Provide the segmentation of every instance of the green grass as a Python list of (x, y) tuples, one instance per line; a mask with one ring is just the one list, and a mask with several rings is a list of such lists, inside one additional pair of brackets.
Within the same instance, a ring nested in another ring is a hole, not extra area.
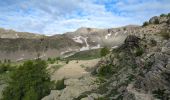
[(102, 49), (96, 49), (94, 50), (82, 51), (78, 52), (71, 56), (66, 58), (66, 59), (73, 60), (88, 60), (100, 58), (100, 50)]

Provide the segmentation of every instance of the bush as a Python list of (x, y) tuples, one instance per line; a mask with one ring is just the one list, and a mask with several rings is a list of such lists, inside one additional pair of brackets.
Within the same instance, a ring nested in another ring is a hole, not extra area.
[(141, 48), (136, 48), (135, 54), (137, 58), (137, 56), (141, 56), (144, 52), (145, 51)]
[(108, 75), (112, 73), (112, 66), (110, 65), (105, 65), (107, 66), (102, 66), (99, 68), (99, 72), (98, 73), (100, 76), (104, 76)]
[(7, 64), (3, 63), (1, 64), (0, 65), (0, 74), (7, 72), (5, 71), (10, 71), (12, 69), (10, 64)]
[(156, 46), (157, 45), (157, 41), (153, 39), (150, 40), (151, 46)]
[(109, 54), (110, 51), (109, 50), (107, 47), (105, 47), (101, 49), (100, 53), (101, 57), (106, 56), (108, 54)]
[(55, 63), (55, 59), (49, 58), (47, 60), (50, 64), (54, 64)]
[(66, 86), (64, 83), (64, 79), (65, 81), (64, 77), (63, 79), (57, 81), (55, 87), (56, 85), (55, 89), (57, 90), (61, 90), (65, 88)]
[(165, 14), (161, 14), (160, 17), (166, 17), (166, 15)]
[(149, 22), (144, 22), (142, 26), (145, 27), (143, 26), (148, 26), (149, 24)]
[(66, 64), (70, 63), (69, 62), (68, 58), (66, 61)]
[(170, 17), (170, 13), (169, 12), (167, 16)]
[(170, 99), (166, 93), (165, 94), (165, 89), (158, 89), (152, 92), (154, 96), (155, 97), (161, 100), (169, 100)]
[(39, 59), (38, 60), (32, 61), (27, 61), (17, 69), (14, 72), (11, 77), (11, 79), (8, 83), (8, 85), (3, 92), (3, 96), (2, 100), (11, 100), (12, 97), (12, 100), (39, 100), (43, 97), (49, 94), (50, 93), (51, 85), (52, 87), (52, 82), (50, 81), (50, 77), (46, 70), (47, 65), (46, 62)]

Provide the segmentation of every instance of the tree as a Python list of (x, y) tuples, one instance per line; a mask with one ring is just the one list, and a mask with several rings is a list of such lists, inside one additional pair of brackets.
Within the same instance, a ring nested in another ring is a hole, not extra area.
[(110, 51), (109, 50), (107, 47), (105, 47), (101, 49), (100, 53), (101, 57), (106, 56), (108, 54), (109, 54)]
[(16, 69), (11, 77), (11, 79), (8, 83), (8, 85), (3, 92), (3, 96), (2, 100), (11, 100), (12, 97), (12, 100), (39, 100), (43, 97), (50, 93), (51, 85), (52, 87), (52, 82), (50, 81), (50, 77), (46, 70), (47, 65), (46, 62), (39, 59), (38, 59), (34, 61), (30, 61), (24, 62), (24, 64), (20, 66), (17, 70)]
[(161, 14), (160, 17), (166, 17), (166, 15), (165, 14)]
[(150, 24), (148, 22), (144, 22), (142, 26), (145, 27), (143, 26), (148, 26)]

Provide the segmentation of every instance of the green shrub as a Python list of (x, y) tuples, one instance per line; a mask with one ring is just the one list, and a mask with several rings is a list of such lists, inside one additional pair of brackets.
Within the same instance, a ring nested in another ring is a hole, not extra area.
[(47, 65), (46, 62), (39, 59), (38, 60), (32, 61), (27, 61), (17, 69), (15, 70), (10, 78), (10, 81), (7, 83), (8, 85), (3, 92), (3, 96), (2, 100), (11, 100), (12, 97), (12, 100), (39, 100), (43, 97), (49, 94), (50, 93), (51, 85), (52, 87), (52, 82), (50, 81), (50, 77), (46, 70)]
[(105, 47), (101, 49), (100, 53), (101, 57), (106, 56), (108, 54), (109, 54), (110, 51), (109, 50), (107, 47)]
[(67, 86), (64, 84), (64, 80), (66, 79), (62, 78), (64, 79), (59, 80), (54, 84), (56, 84), (55, 87), (56, 85), (55, 89), (57, 90), (61, 90), (65, 88)]
[(66, 61), (66, 64), (70, 63), (69, 62), (68, 58)]
[(101, 66), (99, 69), (98, 75), (99, 74), (101, 76), (103, 76), (108, 75), (112, 73), (112, 66), (111, 65), (107, 65), (105, 66)]
[(135, 54), (137, 58), (137, 56), (141, 56), (144, 52), (145, 51), (141, 48), (136, 48)]
[(169, 12), (167, 16), (170, 17), (170, 13)]
[(145, 27), (143, 26), (148, 26), (149, 24), (149, 22), (145, 21), (147, 22), (144, 22), (142, 26)]
[(7, 71), (13, 70), (12, 69), (10, 64), (3, 63), (1, 64), (0, 65), (0, 74), (5, 73)]
[(47, 60), (50, 64), (54, 64), (55, 63), (55, 59), (51, 58), (48, 58)]
[(156, 46), (157, 45), (157, 41), (156, 41), (153, 39), (150, 40), (151, 46)]
[(166, 17), (166, 15), (165, 14), (161, 14), (160, 17)]
[(152, 92), (152, 93), (154, 96), (155, 97), (161, 100), (169, 100), (170, 99), (166, 93), (165, 94), (165, 89), (159, 89)]

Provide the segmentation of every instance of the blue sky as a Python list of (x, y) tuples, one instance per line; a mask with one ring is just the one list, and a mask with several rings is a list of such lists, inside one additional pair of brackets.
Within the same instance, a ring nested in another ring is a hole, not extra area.
[(164, 13), (169, 13), (170, 11), (170, 0), (0, 0), (0, 27), (8, 29), (12, 29), (18, 31), (23, 31), (44, 34), (48, 35), (55, 34), (59, 34), (70, 31), (75, 31), (77, 28), (82, 27), (106, 28), (107, 28), (123, 26), (130, 24), (136, 24), (140, 25), (145, 21), (149, 19), (150, 17)]

